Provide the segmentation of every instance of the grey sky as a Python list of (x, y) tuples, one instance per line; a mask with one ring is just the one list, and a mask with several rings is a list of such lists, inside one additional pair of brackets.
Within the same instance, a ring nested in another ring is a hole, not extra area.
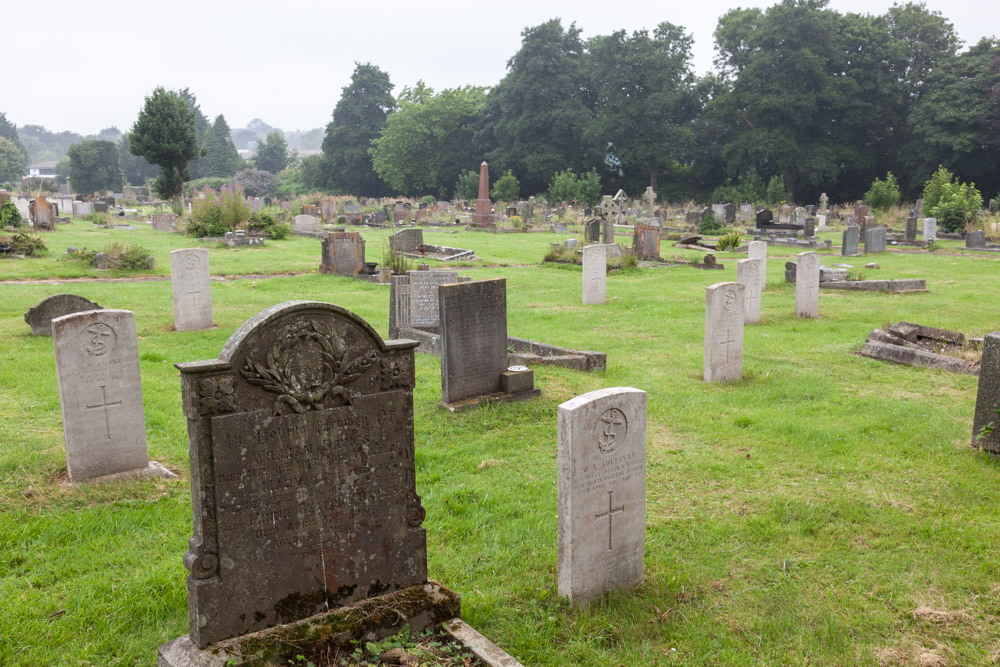
[[(52, 0), (44, 4), (44, 16), (9, 24), (4, 31), (5, 51), (14, 55), (16, 76), (0, 98), (0, 109), (16, 125), (39, 124), (50, 130), (91, 134), (113, 124), (125, 132), (133, 123), (147, 94), (159, 84), (174, 89), (189, 87), (210, 119), (222, 112), (233, 129), (258, 118), (285, 130), (305, 130), (326, 124), (356, 61), (370, 61), (389, 73), (396, 91), (421, 79), (436, 90), (468, 84), (493, 85), (504, 75), (507, 60), (518, 50), (521, 30), (559, 16), (565, 26), (575, 21), (585, 38), (622, 29), (652, 28), (664, 19), (685, 28), (694, 38), (695, 69), (699, 74), (712, 69), (714, 29), (719, 16), (735, 6), (767, 7), (775, 3), (757, 0), (739, 3), (712, 0), (654, 3), (632, 0), (567, 3), (519, 0), (446, 2), (385, 0), (357, 2), (247, 0), (238, 4), (179, 0), (163, 3), (108, 0), (87, 3), (76, 0)], [(996, 33), (1000, 6), (995, 0), (927, 0), (927, 6), (949, 18), (966, 46)], [(832, 0), (830, 6), (838, 11), (882, 14), (893, 4), (890, 0)]]

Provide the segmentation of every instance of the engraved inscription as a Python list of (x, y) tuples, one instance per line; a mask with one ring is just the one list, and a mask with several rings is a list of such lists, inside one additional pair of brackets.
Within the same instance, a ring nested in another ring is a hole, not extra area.
[(112, 327), (104, 323), (97, 322), (89, 325), (83, 328), (80, 335), (84, 339), (83, 346), (84, 352), (90, 357), (94, 358), (105, 357), (114, 350), (117, 338), (115, 331)]

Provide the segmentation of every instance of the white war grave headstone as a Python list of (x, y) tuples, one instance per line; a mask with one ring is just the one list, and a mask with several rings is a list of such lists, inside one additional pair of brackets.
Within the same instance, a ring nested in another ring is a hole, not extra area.
[(629, 386), (597, 390), (574, 398), (560, 405), (558, 411), (558, 592), (573, 603), (585, 604), (610, 590), (630, 588), (641, 583), (644, 574), (646, 458), (646, 392)]
[(204, 248), (175, 250), (170, 253), (171, 276), (173, 299), (175, 330), (180, 331), (195, 330), (211, 328), (213, 324), (209, 258), (208, 251)]
[(600, 244), (584, 246), (583, 252), (582, 291), (582, 303), (587, 304), (604, 304), (606, 300), (606, 282), (607, 246)]
[(750, 324), (759, 323), (761, 310), (761, 296), (763, 280), (763, 259), (747, 259), (737, 261), (737, 282), (744, 284), (744, 303), (745, 323)]
[(114, 476), (176, 476), (160, 464), (148, 460), (135, 316), (132, 311), (107, 309), (80, 312), (52, 319), (52, 330), (69, 478), (72, 483)]
[(752, 241), (748, 243), (748, 259), (758, 259), (762, 260), (761, 275), (761, 291), (766, 291), (767, 245), (766, 241)]
[(818, 317), (818, 300), (820, 276), (820, 258), (817, 252), (804, 252), (797, 255), (796, 270), (795, 305), (796, 315), (800, 317)]
[(737, 381), (742, 379), (743, 338), (745, 310), (744, 303), (745, 286), (737, 282), (722, 282), (706, 287), (705, 346), (704, 352), (703, 381), (708, 382), (718, 382)]

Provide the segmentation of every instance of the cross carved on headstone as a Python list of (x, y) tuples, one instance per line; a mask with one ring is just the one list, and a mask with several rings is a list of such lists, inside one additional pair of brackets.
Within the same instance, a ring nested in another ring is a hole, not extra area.
[(614, 508), (612, 498), (613, 490), (608, 492), (608, 511), (595, 514), (596, 518), (601, 519), (604, 517), (608, 517), (609, 552), (613, 550), (612, 533), (612, 518), (614, 514), (620, 513), (624, 513), (624, 505)]
[(108, 409), (110, 407), (119, 406), (123, 405), (121, 400), (108, 403), (106, 395), (106, 385), (100, 385), (102, 392), (102, 403), (94, 405), (86, 405), (88, 409), (102, 409), (103, 407), (106, 425), (106, 439), (110, 441), (110, 423)]
[(730, 362), (730, 345), (734, 344), (737, 342), (732, 336), (731, 329), (727, 328), (726, 331), (725, 340), (720, 343), (720, 344), (725, 346), (726, 354), (726, 364), (728, 365)]

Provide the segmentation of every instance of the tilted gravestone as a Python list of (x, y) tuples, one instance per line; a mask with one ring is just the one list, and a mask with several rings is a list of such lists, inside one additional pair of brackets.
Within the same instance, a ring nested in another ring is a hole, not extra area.
[(208, 251), (204, 248), (175, 250), (170, 253), (171, 276), (175, 330), (180, 331), (207, 329), (213, 326), (212, 304), (209, 259)]
[(32, 335), (52, 336), (51, 321), (56, 318), (75, 313), (103, 309), (100, 305), (81, 296), (70, 294), (58, 294), (46, 298), (24, 313), (24, 319), (30, 326)]
[[(983, 340), (981, 361), (973, 426), (972, 446), (1000, 455), (1000, 415), (997, 411), (1000, 406), (1000, 332), (994, 332), (986, 335)], [(989, 426), (988, 434), (983, 435), (984, 431)]]
[(763, 241), (752, 241), (748, 243), (748, 259), (758, 259), (762, 260), (761, 271), (761, 291), (766, 291), (767, 259), (767, 243)]
[(539, 391), (533, 387), (533, 380), (525, 386), (510, 380), (533, 379), (532, 371), (516, 371), (512, 377), (507, 367), (507, 335), (506, 282), (504, 278), (443, 285), (438, 288), (440, 314), (441, 350), (442, 406), (451, 409), (474, 406), (481, 400), (508, 400), (526, 398), (539, 395)]
[(422, 230), (418, 229), (404, 229), (389, 236), (389, 241), (390, 249), (397, 252), (416, 252), (424, 243)]
[(148, 460), (146, 434), (134, 312), (112, 309), (87, 311), (63, 316), (51, 321), (69, 478), (73, 483), (118, 475), (146, 475), (175, 476), (160, 465)]
[(320, 272), (344, 276), (354, 276), (360, 273), (365, 263), (365, 242), (358, 232), (331, 232), (322, 240), (322, 255)]
[(634, 587), (642, 582), (644, 573), (646, 458), (646, 392), (630, 387), (615, 387), (596, 390), (562, 403), (558, 409), (558, 592), (572, 602), (584, 604), (611, 590)]
[[(183, 409), (188, 425), (194, 529), (183, 561), (191, 576), (187, 577), (190, 635), (160, 647), (161, 665), (197, 665), (198, 649), (222, 640), (293, 622), (361, 600), (427, 584), (424, 512), (415, 485), (413, 406), (415, 341), (383, 341), (365, 320), (333, 304), (299, 301), (272, 306), (245, 322), (228, 341), (217, 359), (180, 364)], [(408, 619), (425, 626), (441, 618)], [(181, 656), (172, 662), (165, 655)]]
[(582, 303), (587, 304), (605, 304), (606, 297), (607, 246), (598, 243), (583, 247), (582, 284)]
[(758, 323), (760, 319), (764, 260), (758, 259), (747, 259), (737, 261), (737, 282), (744, 284), (744, 323)]
[(743, 337), (745, 311), (744, 300), (745, 286), (737, 282), (723, 282), (706, 287), (706, 305), (703, 380), (707, 382), (716, 382), (737, 381), (742, 379)]
[(854, 225), (850, 225), (843, 231), (842, 238), (841, 256), (854, 256), (858, 254), (859, 232), (859, 228)]
[(818, 317), (818, 304), (820, 265), (820, 258), (817, 252), (804, 252), (797, 255), (796, 270), (795, 307), (797, 317)]

